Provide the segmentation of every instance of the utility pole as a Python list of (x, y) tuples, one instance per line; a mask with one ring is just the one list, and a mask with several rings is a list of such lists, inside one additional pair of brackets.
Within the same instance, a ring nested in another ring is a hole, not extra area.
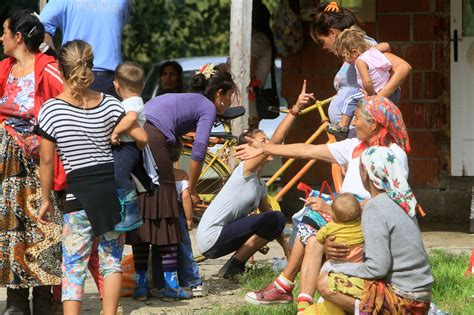
[(251, 47), (252, 12), (252, 0), (231, 0), (231, 13), (230, 46), (230, 52), (231, 70), (234, 76), (235, 81), (240, 91), (240, 105), (245, 107), (246, 111), (245, 115), (234, 120), (232, 126), (232, 133), (238, 136), (242, 131), (248, 127), (248, 106), (247, 87), (250, 81), (250, 69)]

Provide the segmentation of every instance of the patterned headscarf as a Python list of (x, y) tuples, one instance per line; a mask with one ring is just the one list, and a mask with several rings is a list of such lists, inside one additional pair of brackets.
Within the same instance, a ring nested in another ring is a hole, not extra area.
[(361, 162), (367, 171), (370, 179), (377, 188), (386, 192), (388, 196), (404, 210), (410, 217), (415, 215), (418, 203), (405, 177), (405, 173), (400, 161), (396, 157), (390, 148), (382, 146), (372, 146), (363, 151), (361, 158)]
[(377, 134), (372, 136), (372, 137), (368, 143), (362, 143), (354, 150), (353, 157), (357, 157), (363, 150), (369, 146), (389, 146), (393, 143), (399, 145), (407, 154), (411, 150), (408, 133), (401, 113), (398, 107), (385, 97), (375, 95), (365, 97), (360, 101), (364, 106), (364, 108), (373, 120), (377, 122), (380, 126)]

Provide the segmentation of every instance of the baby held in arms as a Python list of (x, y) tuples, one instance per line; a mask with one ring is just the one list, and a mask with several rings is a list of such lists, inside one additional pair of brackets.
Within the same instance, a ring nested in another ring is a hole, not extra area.
[[(363, 262), (363, 245), (364, 241), (363, 237), (361, 221), (361, 214), (362, 210), (358, 201), (354, 195), (350, 193), (342, 193), (337, 196), (332, 204), (331, 209), (332, 222), (330, 222), (319, 230), (317, 233), (317, 239), (319, 243), (324, 244), (328, 236), (335, 236), (335, 242), (345, 244), (349, 247), (349, 253), (345, 261), (354, 262)], [(335, 261), (329, 260), (325, 264), (335, 263)], [(324, 265), (321, 272), (324, 272)]]

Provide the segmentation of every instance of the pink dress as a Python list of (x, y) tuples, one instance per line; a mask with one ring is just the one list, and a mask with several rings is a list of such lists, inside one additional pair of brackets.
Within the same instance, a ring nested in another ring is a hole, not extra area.
[[(392, 65), (388, 59), (382, 52), (375, 48), (370, 48), (356, 59), (362, 61), (367, 64), (368, 68), (369, 75), (373, 85), (375, 92), (377, 93), (386, 85), (390, 78), (390, 70), (392, 69)], [(357, 80), (360, 88), (364, 89), (362, 82), (359, 71), (356, 66), (357, 74)]]

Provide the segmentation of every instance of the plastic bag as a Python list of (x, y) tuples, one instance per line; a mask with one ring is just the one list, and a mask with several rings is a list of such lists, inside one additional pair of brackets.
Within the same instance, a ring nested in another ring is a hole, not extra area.
[(121, 297), (128, 297), (132, 296), (133, 290), (135, 289), (136, 283), (136, 275), (135, 271), (134, 264), (133, 254), (127, 254), (129, 255), (125, 255), (122, 259), (122, 280)]
[[(298, 225), (302, 222), (304, 217), (307, 216), (316, 224), (321, 227), (327, 223), (330, 218), (328, 214), (322, 214), (316, 211), (312, 211), (309, 205), (304, 207), (292, 216), (292, 231), (290, 236), (289, 241), (290, 246), (292, 246), (296, 237), (298, 229)], [(331, 205), (335, 195), (332, 191), (328, 183), (325, 180), (321, 186), (321, 190), (314, 190), (309, 186), (303, 183), (298, 184), (297, 188), (301, 190), (306, 192), (306, 199), (310, 197), (319, 197), (323, 199), (327, 204)], [(329, 195), (321, 192), (326, 186), (329, 191)]]

